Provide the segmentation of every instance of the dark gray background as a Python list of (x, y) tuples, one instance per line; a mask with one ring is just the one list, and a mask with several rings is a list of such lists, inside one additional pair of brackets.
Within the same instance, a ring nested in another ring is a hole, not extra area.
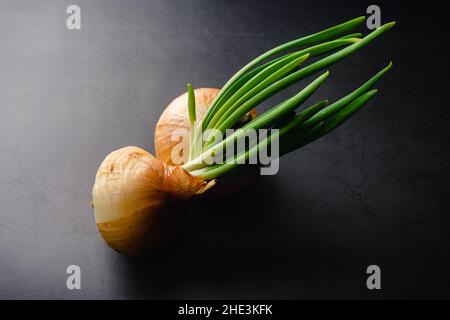
[[(442, 75), (448, 72), (448, 54), (443, 45), (447, 32), (436, 5), (391, 4), (380, 1), (383, 22), (395, 19), (399, 22), (395, 29), (351, 57), (331, 68), (332, 75), (315, 97), (335, 99), (350, 91), (393, 59), (395, 67), (379, 84), (380, 93), (362, 112), (329, 136), (282, 159), (279, 175), (271, 177), (262, 177), (245, 192), (223, 202), (206, 203), (190, 213), (180, 233), (165, 247), (144, 260), (128, 259), (109, 249), (98, 236), (90, 203), (95, 172), (106, 154), (122, 146), (137, 145), (153, 151), (153, 129), (163, 108), (184, 90), (188, 80), (195, 86), (220, 86), (243, 64), (260, 53), (278, 44), (363, 14), (371, 1), (223, 1), (50, 1), (0, 1), (0, 298), (100, 298), (287, 298), (449, 298), (450, 275), (448, 197), (449, 156), (448, 147), (448, 80)], [(68, 31), (65, 26), (65, 8), (74, 2), (82, 8), (82, 31)], [(367, 291), (365, 268), (371, 264), (381, 265), (382, 291)], [(66, 266), (78, 264), (82, 270), (82, 291), (66, 290)], [(276, 100), (302, 87), (298, 83)]]

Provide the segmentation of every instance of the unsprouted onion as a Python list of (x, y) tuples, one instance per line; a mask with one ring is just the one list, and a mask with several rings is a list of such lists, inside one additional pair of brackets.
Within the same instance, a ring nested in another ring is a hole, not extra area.
[[(348, 33), (364, 22), (365, 17), (360, 17), (314, 34), (300, 38), (272, 49), (253, 60), (236, 73), (221, 89), (204, 89), (194, 90), (189, 85), (187, 93), (174, 100), (163, 113), (155, 131), (156, 158), (146, 151), (137, 147), (126, 147), (113, 152), (107, 156), (98, 169), (93, 190), (93, 203), (95, 219), (101, 235), (109, 246), (121, 253), (133, 256), (145, 255), (161, 243), (179, 222), (192, 200), (213, 190), (223, 177), (244, 170), (236, 164), (253, 157), (258, 151), (271, 145), (279, 138), (281, 155), (294, 151), (329, 133), (346, 121), (376, 95), (375, 83), (392, 67), (392, 62), (351, 93), (332, 103), (324, 99), (298, 110), (319, 88), (329, 76), (327, 68), (363, 47), (393, 27), (394, 23), (385, 24), (364, 37), (359, 33)], [(241, 140), (246, 130), (262, 130), (278, 129), (277, 134), (267, 136), (256, 144), (233, 154), (232, 161), (223, 163), (211, 163), (207, 161), (225, 147), (227, 143)], [(299, 81), (318, 72), (322, 72), (292, 97), (275, 105), (257, 117), (242, 125), (242, 119), (270, 97)], [(172, 139), (174, 131), (181, 129), (188, 131), (188, 158), (176, 165), (171, 157), (177, 142)], [(208, 133), (214, 130), (222, 134), (240, 125), (243, 130), (236, 131), (222, 140), (208, 139)], [(310, 57), (321, 57), (313, 62), (308, 64)], [(273, 57), (288, 50), (299, 50), (283, 54), (275, 58)]]
[(159, 244), (177, 225), (186, 209), (187, 204), (196, 196), (200, 195), (213, 185), (213, 181), (208, 182), (199, 177), (194, 177), (180, 167), (167, 165), (141, 148), (130, 146), (122, 148), (111, 153), (105, 158), (97, 172), (95, 183), (93, 189), (93, 203), (95, 210), (95, 220), (99, 231), (108, 245), (119, 252), (132, 256), (140, 256), (149, 252)]

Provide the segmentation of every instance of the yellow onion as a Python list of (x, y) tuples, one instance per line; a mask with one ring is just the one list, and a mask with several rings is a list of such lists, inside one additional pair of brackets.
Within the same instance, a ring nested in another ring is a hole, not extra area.
[(202, 194), (213, 185), (214, 181), (208, 182), (199, 177), (194, 177), (180, 167), (168, 165), (159, 160), (143, 149), (132, 146), (128, 146), (110, 153), (101, 164), (97, 172), (92, 194), (95, 219), (99, 232), (108, 245), (120, 253), (131, 256), (141, 256), (148, 253), (165, 239), (168, 234), (173, 230), (188, 207), (187, 203), (198, 195)]
[[(173, 100), (166, 108), (161, 115), (156, 125), (154, 133), (154, 142), (156, 157), (167, 164), (174, 164), (171, 157), (172, 149), (181, 141), (172, 141), (172, 134), (177, 130), (183, 130), (189, 134), (190, 126), (187, 103), (187, 91)], [(194, 90), (195, 96), (197, 120), (202, 120), (214, 99), (219, 92), (219, 89), (211, 88), (202, 88)], [(189, 150), (189, 139), (184, 139), (180, 142), (184, 145), (181, 146), (182, 150)], [(184, 162), (176, 164), (181, 166)]]
[[(166, 108), (161, 115), (156, 125), (154, 133), (154, 142), (156, 157), (167, 164), (174, 164), (171, 155), (173, 149), (177, 144), (181, 144), (177, 149), (189, 150), (189, 140), (187, 135), (181, 141), (173, 140), (172, 135), (175, 130), (182, 130), (188, 134), (190, 131), (190, 126), (187, 102), (188, 96), (187, 91), (173, 100)], [(238, 192), (248, 186), (258, 173), (257, 168), (250, 168), (241, 173), (222, 177), (217, 183), (216, 187), (207, 194), (210, 198), (222, 197), (235, 192)], [(202, 120), (220, 90), (215, 88), (200, 88), (194, 90), (195, 96), (196, 117), (198, 121)], [(242, 118), (239, 126), (257, 117), (254, 109)], [(178, 165), (181, 165), (185, 162), (181, 161)]]

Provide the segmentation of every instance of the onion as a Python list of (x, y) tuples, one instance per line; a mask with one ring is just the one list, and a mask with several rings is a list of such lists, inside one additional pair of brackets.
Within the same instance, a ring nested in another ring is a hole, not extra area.
[[(178, 148), (184, 150), (189, 150), (190, 141), (186, 135), (182, 141), (176, 141), (172, 140), (172, 135), (174, 131), (179, 130), (189, 133), (190, 127), (187, 102), (188, 96), (187, 91), (173, 100), (166, 108), (161, 115), (156, 125), (154, 135), (154, 142), (156, 157), (162, 161), (168, 164), (174, 165), (171, 155), (174, 147), (178, 144)], [(221, 177), (216, 186), (207, 195), (207, 199), (218, 199), (240, 192), (249, 186), (251, 182), (255, 179), (258, 173), (258, 168), (249, 166), (248, 170), (243, 171), (239, 175), (231, 174)], [(197, 119), (201, 121), (210, 107), (212, 103), (220, 91), (220, 89), (212, 88), (200, 88), (194, 90), (196, 107)], [(254, 108), (242, 118), (236, 128), (256, 117), (256, 111)], [(184, 164), (183, 160), (180, 164)]]
[(141, 256), (146, 254), (163, 241), (166, 237), (173, 230), (188, 207), (187, 205), (196, 195), (200, 195), (213, 185), (214, 181), (208, 182), (199, 177), (194, 177), (180, 167), (167, 165), (141, 148), (130, 146), (111, 152), (101, 164), (97, 172), (92, 194), (95, 220), (99, 231), (103, 238), (110, 247), (123, 254), (131, 256)]
[[(187, 103), (188, 97), (187, 92), (174, 99), (165, 109), (161, 115), (156, 125), (154, 133), (154, 142), (156, 157), (162, 161), (168, 164), (174, 165), (171, 155), (173, 148), (177, 145), (184, 150), (189, 150), (189, 139), (184, 139), (181, 141), (172, 141), (172, 135), (177, 129), (189, 133), (190, 127)], [(196, 107), (197, 119), (201, 122), (212, 103), (220, 91), (220, 89), (212, 88), (200, 88), (194, 90)], [(239, 126), (244, 123), (250, 121), (256, 117), (256, 110), (252, 109), (247, 115), (242, 118)], [(183, 161), (177, 165), (184, 164)]]
[[(237, 186), (244, 181), (250, 172), (248, 167), (241, 166), (242, 171), (237, 170), (237, 165), (256, 155), (263, 148), (274, 146), (279, 138), (279, 155), (290, 153), (333, 131), (359, 110), (378, 93), (372, 86), (392, 67), (392, 62), (355, 90), (330, 105), (327, 98), (298, 111), (300, 106), (315, 93), (329, 75), (328, 71), (319, 76), (293, 96), (271, 107), (259, 116), (255, 118), (254, 108), (285, 88), (328, 67), (360, 49), (393, 27), (395, 22), (386, 23), (361, 39), (359, 33), (345, 34), (364, 22), (365, 16), (354, 19), (311, 35), (300, 38), (273, 48), (250, 62), (233, 75), (221, 89), (206, 88), (195, 90), (188, 83), (188, 93), (177, 98), (166, 108), (158, 122), (155, 131), (156, 158), (146, 151), (137, 147), (126, 147), (110, 153), (101, 164), (97, 172), (92, 194), (95, 220), (100, 234), (109, 246), (123, 254), (133, 256), (145, 255), (161, 243), (176, 227), (192, 201), (198, 197), (212, 193), (221, 186), (226, 186), (225, 177), (239, 173), (237, 182), (230, 183), (231, 189), (237, 190)], [(232, 154), (232, 161), (212, 164), (206, 160), (236, 141), (245, 137), (245, 130), (266, 130), (277, 128), (277, 133), (269, 135), (257, 141), (256, 145), (247, 147)], [(188, 133), (190, 139), (182, 139), (186, 145), (183, 150), (189, 150), (188, 159), (185, 163), (176, 165), (172, 162), (172, 152), (179, 141), (172, 141), (173, 132), (180, 129)], [(209, 129), (222, 133), (242, 125), (244, 120), (244, 130), (238, 130), (222, 140), (209, 140), (205, 143), (199, 138), (204, 134), (208, 135)], [(330, 54), (303, 67), (303, 63), (310, 57), (323, 55)], [(273, 58), (277, 53), (311, 45), (311, 46)], [(215, 188), (216, 178), (219, 182)]]

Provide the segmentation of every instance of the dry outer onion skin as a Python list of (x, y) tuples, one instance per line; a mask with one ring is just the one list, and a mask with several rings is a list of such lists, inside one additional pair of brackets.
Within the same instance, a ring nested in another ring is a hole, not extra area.
[(111, 153), (104, 159), (97, 172), (93, 192), (93, 203), (95, 219), (99, 232), (108, 245), (120, 253), (131, 256), (139, 256), (146, 255), (162, 241), (177, 224), (188, 207), (186, 203), (197, 194), (201, 194), (214, 184), (214, 182), (207, 182), (201, 178), (193, 176), (180, 167), (174, 167), (165, 164), (141, 148), (131, 146), (122, 148)]

